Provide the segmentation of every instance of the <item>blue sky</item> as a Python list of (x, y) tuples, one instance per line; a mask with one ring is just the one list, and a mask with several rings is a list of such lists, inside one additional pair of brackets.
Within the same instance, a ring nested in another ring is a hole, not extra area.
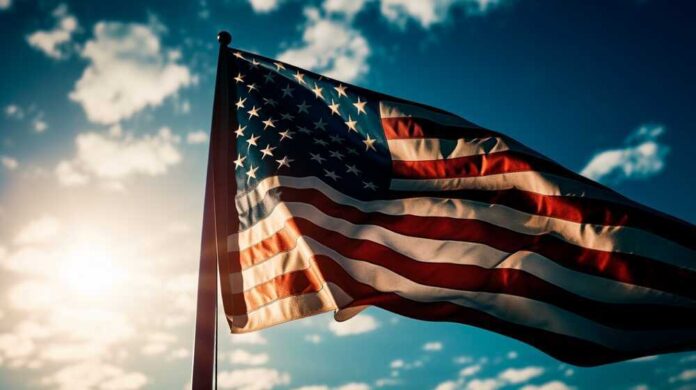
[[(0, 388), (126, 389), (146, 388), (179, 389), (189, 384), (195, 291), (207, 147), (217, 49), (216, 32), (225, 28), (233, 34), (233, 46), (284, 60), (360, 86), (449, 110), (479, 124), (506, 133), (572, 169), (600, 181), (638, 201), (691, 222), (696, 221), (694, 158), (689, 145), (696, 140), (696, 53), (695, 4), (688, 1), (626, 0), (598, 1), (456, 0), (320, 0), (314, 1), (270, 0), (97, 2), (0, 0), (0, 80)], [(345, 323), (337, 324), (327, 314), (244, 336), (230, 336), (221, 322), (219, 387), (235, 389), (361, 389), (396, 388), (561, 390), (571, 388), (654, 389), (696, 388), (696, 353), (672, 354), (590, 369), (566, 366), (517, 341), (462, 325), (419, 322), (372, 309)]]

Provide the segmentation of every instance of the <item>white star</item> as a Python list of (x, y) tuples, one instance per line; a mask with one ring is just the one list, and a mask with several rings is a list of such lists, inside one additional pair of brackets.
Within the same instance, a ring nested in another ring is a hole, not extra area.
[(245, 101), (246, 103), (247, 98), (242, 99), (241, 96), (238, 101), (235, 103), (237, 108), (237, 109), (241, 109), (245, 108), (244, 105)]
[(349, 115), (349, 119), (345, 123), (347, 126), (349, 130), (349, 132), (351, 131), (358, 132), (356, 128), (356, 126), (357, 122), (351, 119), (353, 118)]
[(327, 123), (323, 122), (323, 118), (320, 117), (319, 121), (315, 122), (314, 123), (314, 127), (315, 129), (319, 129), (319, 128), (323, 131), (327, 130), (325, 128), (326, 124)]
[(295, 133), (288, 129), (282, 132), (279, 132), (280, 136), (281, 136), (280, 141), (282, 141), (287, 138), (290, 139), (294, 138), (291, 136)]
[(257, 142), (260, 137), (261, 136), (254, 136), (253, 132), (251, 136), (246, 142), (248, 143), (248, 150), (251, 146), (255, 146), (258, 147)]
[(338, 103), (335, 103), (333, 99), (332, 99), (331, 103), (333, 104), (328, 105), (332, 113), (340, 116), (339, 107), (340, 107)]
[(360, 97), (358, 97), (358, 101), (355, 103), (352, 104), (357, 108), (358, 114), (359, 116), (360, 114), (361, 113), (366, 114), (365, 108), (365, 104), (368, 102), (362, 101), (361, 101)]
[(275, 161), (279, 164), (278, 169), (279, 169), (284, 166), (290, 168), (290, 163), (294, 161), (293, 159), (289, 159), (287, 158), (289, 157), (285, 156), (281, 159)]
[(325, 99), (324, 98), (321, 91), (324, 90), (320, 87), (319, 87), (317, 83), (315, 83), (315, 87), (312, 90), (317, 98)]
[(246, 173), (247, 179), (247, 183), (249, 182), (251, 178), (257, 179), (256, 178), (256, 172), (258, 169), (258, 167), (254, 168), (252, 163), (250, 166), (250, 168)]
[(237, 159), (234, 161), (235, 167), (235, 171), (239, 168), (243, 168), (243, 163), (246, 158), (246, 156), (238, 155)]
[(356, 176), (360, 174), (360, 170), (354, 165), (350, 165), (346, 164), (347, 169), (347, 173), (352, 173), (356, 175)]
[(292, 121), (294, 118), (294, 116), (289, 113), (281, 113), (281, 120), (285, 120)]
[(368, 189), (375, 190), (378, 188), (371, 182), (367, 182), (363, 181), (363, 188)]
[(367, 150), (372, 149), (374, 151), (376, 151), (374, 144), (376, 141), (376, 139), (372, 139), (369, 134), (366, 137), (366, 139), (362, 141), (365, 145), (366, 147), (366, 151), (369, 151)]
[(322, 146), (327, 146), (328, 144), (327, 142), (321, 139), (317, 138), (315, 138), (314, 141), (314, 143)]
[(275, 80), (273, 74), (269, 72), (270, 73), (265, 74), (264, 77), (264, 83), (274, 83)]
[(240, 52), (234, 52), (233, 55), (238, 58), (241, 59), (245, 59)]
[(339, 159), (337, 160), (341, 160), (344, 156), (343, 154), (338, 151), (330, 151), (330, 156)]
[(339, 144), (343, 142), (343, 138), (339, 135), (338, 134), (334, 134), (329, 136), (331, 142), (337, 143)]
[(303, 126), (299, 126), (301, 127), (298, 127), (298, 131), (304, 134), (311, 134), (311, 130)]
[(313, 154), (315, 153), (310, 153), (311, 158), (310, 159), (315, 161), (319, 163), (320, 165), (323, 161), (327, 160), (325, 158), (321, 157), (319, 153)]
[(241, 126), (241, 124), (239, 124), (237, 129), (235, 130), (236, 138), (238, 138), (244, 136), (244, 131), (246, 128), (246, 126)]
[(267, 104), (273, 107), (275, 107), (278, 103), (278, 102), (271, 98), (263, 98), (264, 102), (264, 104)]
[(263, 159), (267, 156), (273, 157), (273, 153), (271, 152), (277, 147), (271, 147), (269, 143), (265, 148), (260, 150), (262, 154), (262, 159)]
[(339, 86), (333, 88), (338, 92), (339, 98), (342, 96), (346, 96), (347, 98), (347, 95), (345, 91), (346, 89), (346, 87), (341, 84), (339, 84)]
[(258, 108), (258, 110), (254, 105), (253, 108), (247, 112), (249, 115), (249, 119), (250, 119), (254, 116), (259, 117), (259, 114), (258, 114), (261, 109), (262, 108)]
[(275, 128), (275, 126), (274, 122), (270, 116), (267, 120), (261, 122), (264, 123), (264, 130), (265, 130), (269, 127)]
[(242, 83), (244, 82), (243, 75), (240, 73), (238, 73), (238, 75), (233, 79), (237, 82), (235, 83)]
[(291, 88), (290, 85), (289, 83), (286, 87), (280, 90), (284, 92), (283, 93), (282, 97), (284, 97), (288, 96), (292, 98), (292, 93), (294, 90), (294, 88)]
[(307, 105), (305, 100), (301, 103), (303, 104), (297, 105), (298, 109), (298, 113), (302, 113), (303, 112), (308, 114), (309, 113), (308, 108), (310, 108), (310, 105)]
[(250, 65), (250, 67), (254, 68), (258, 67), (259, 64), (260, 66), (260, 61), (259, 63), (256, 59), (252, 59), (252, 61)]
[(277, 70), (277, 71), (284, 70), (286, 69), (283, 64), (278, 62), (276, 62), (272, 63), (276, 66)]
[(353, 148), (347, 148), (347, 150), (348, 154), (359, 155), (359, 152)]
[(306, 84), (306, 82), (304, 80), (304, 74), (303, 74), (298, 70), (295, 75), (292, 76), (301, 84)]
[(334, 181), (338, 179), (340, 177), (333, 172), (334, 171), (330, 171), (326, 169), (324, 169), (325, 175), (326, 176), (334, 180)]
[(247, 87), (249, 91), (247, 92), (251, 93), (253, 89), (254, 90), (258, 91), (258, 88), (257, 88), (255, 83), (250, 83), (252, 84), (248, 84)]

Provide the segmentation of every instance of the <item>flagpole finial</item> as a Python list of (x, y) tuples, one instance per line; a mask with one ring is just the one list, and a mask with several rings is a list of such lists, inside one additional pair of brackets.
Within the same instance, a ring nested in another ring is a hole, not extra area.
[(221, 46), (228, 46), (231, 42), (231, 34), (228, 32), (223, 30), (218, 33), (217, 38), (217, 39)]

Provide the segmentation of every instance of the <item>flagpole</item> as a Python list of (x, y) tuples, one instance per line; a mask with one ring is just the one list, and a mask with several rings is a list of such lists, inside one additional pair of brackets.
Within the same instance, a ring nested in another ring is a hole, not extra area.
[(192, 375), (192, 390), (208, 390), (216, 388), (217, 354), (217, 331), (218, 241), (215, 200), (215, 160), (216, 146), (219, 136), (221, 122), (226, 122), (220, 117), (226, 115), (225, 105), (227, 101), (226, 50), (231, 41), (231, 35), (225, 31), (221, 31), (218, 35), (219, 49), (211, 129), (205, 195), (198, 284)]

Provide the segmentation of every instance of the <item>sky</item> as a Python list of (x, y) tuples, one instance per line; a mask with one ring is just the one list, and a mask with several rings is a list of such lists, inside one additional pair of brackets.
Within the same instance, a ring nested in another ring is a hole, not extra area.
[[(696, 218), (694, 155), (688, 146), (696, 141), (696, 27), (696, 3), (690, 1), (626, 0), (589, 1), (515, 0), (277, 0), (119, 1), (113, 2), (0, 0), (0, 253), (0, 389), (184, 389), (189, 387), (196, 283), (208, 141), (219, 30), (231, 31), (232, 46), (279, 59), (353, 84), (451, 111), (483, 126), (503, 132), (565, 165), (642, 203), (694, 223)], [(220, 322), (219, 389), (359, 390), (385, 388), (492, 390), (502, 389), (555, 390), (594, 388), (629, 389), (696, 389), (696, 352), (664, 355), (593, 368), (569, 367), (516, 340), (464, 325), (415, 321), (371, 308), (346, 323), (335, 323), (329, 313), (241, 336), (228, 334), (225, 322)]]

